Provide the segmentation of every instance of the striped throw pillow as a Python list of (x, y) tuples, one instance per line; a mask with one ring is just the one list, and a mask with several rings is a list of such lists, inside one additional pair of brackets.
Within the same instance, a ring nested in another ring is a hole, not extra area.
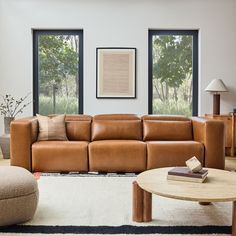
[(68, 140), (66, 134), (65, 119), (65, 115), (59, 115), (52, 117), (43, 116), (38, 114), (36, 114), (38, 120), (39, 126), (39, 128), (38, 141), (47, 140)]

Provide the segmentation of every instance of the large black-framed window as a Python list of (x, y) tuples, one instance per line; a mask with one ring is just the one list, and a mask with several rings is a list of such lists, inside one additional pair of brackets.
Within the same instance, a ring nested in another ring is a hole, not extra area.
[(33, 114), (39, 113), (44, 115), (53, 114), (77, 114), (75, 113), (83, 114), (83, 30), (39, 30), (35, 29), (33, 32)]
[(198, 30), (149, 30), (148, 39), (148, 108), (149, 114), (180, 114), (189, 116), (198, 115)]

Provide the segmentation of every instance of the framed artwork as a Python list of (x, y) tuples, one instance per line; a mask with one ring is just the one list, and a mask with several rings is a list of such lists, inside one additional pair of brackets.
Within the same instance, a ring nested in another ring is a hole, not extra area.
[(122, 98), (126, 99), (131, 98), (136, 98), (136, 48), (96, 48), (96, 61), (97, 65), (96, 76), (96, 98)]

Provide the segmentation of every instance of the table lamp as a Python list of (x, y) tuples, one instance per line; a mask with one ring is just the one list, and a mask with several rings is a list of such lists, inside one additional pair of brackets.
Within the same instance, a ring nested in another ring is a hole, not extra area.
[(220, 92), (228, 92), (228, 90), (227, 88), (221, 79), (215, 79), (210, 82), (210, 84), (206, 87), (205, 91), (214, 93), (213, 94), (213, 114), (215, 115), (219, 115), (220, 113)]

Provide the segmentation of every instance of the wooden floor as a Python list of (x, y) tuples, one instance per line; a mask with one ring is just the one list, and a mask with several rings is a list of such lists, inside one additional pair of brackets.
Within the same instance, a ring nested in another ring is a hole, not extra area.
[[(225, 162), (225, 169), (228, 170), (236, 170), (236, 157), (226, 157)], [(3, 159), (1, 152), (0, 153), (0, 166), (6, 166), (10, 165), (10, 160), (8, 159)]]

